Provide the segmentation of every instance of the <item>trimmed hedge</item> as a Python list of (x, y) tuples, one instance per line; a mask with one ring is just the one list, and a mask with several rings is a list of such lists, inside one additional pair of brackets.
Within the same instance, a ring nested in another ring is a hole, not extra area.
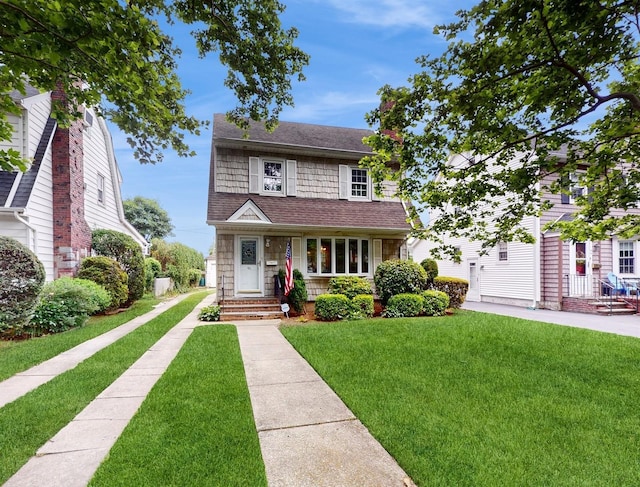
[(433, 289), (446, 293), (449, 297), (450, 301), (449, 306), (452, 308), (459, 308), (465, 301), (469, 285), (468, 281), (464, 279), (453, 277), (439, 276), (434, 279), (433, 285)]
[(63, 277), (45, 285), (39, 302), (29, 325), (31, 334), (55, 333), (76, 327), (83, 326), (90, 315), (104, 311), (111, 304), (111, 296), (102, 286), (91, 280), (78, 278)]
[(401, 317), (413, 317), (418, 316), (422, 313), (424, 301), (423, 297), (419, 294), (411, 293), (401, 293), (393, 296), (389, 299), (383, 315), (390, 318)]
[(386, 305), (389, 299), (395, 295), (405, 293), (419, 293), (426, 289), (427, 279), (427, 274), (423, 267), (419, 264), (411, 260), (405, 260), (395, 259), (382, 262), (376, 269), (374, 276), (374, 282), (376, 287), (377, 293), (381, 300), (383, 305)]
[(143, 296), (145, 289), (145, 273), (144, 258), (141, 247), (131, 236), (117, 231), (101, 229), (92, 232), (92, 249), (97, 255), (109, 257), (117, 261), (128, 276), (127, 284), (128, 288), (127, 304), (131, 304)]
[(445, 314), (445, 310), (449, 307), (450, 300), (448, 295), (443, 292), (435, 290), (427, 290), (421, 294), (424, 300), (422, 314), (429, 316), (441, 316)]
[(35, 254), (25, 246), (16, 240), (8, 237), (0, 236), (0, 334), (8, 336), (20, 336), (27, 325), (35, 309), (37, 301), (45, 280), (45, 273), (44, 266)]
[(102, 256), (88, 257), (81, 261), (78, 277), (82, 279), (88, 279), (101, 285), (106, 289), (110, 296), (110, 304), (108, 309), (117, 309), (127, 301), (129, 295), (127, 286), (128, 278), (127, 274), (123, 271), (118, 262), (108, 257)]
[(352, 298), (352, 305), (353, 313), (362, 317), (367, 318), (371, 318), (374, 314), (374, 302), (372, 294), (358, 294)]
[(343, 294), (322, 294), (317, 297), (315, 303), (315, 315), (317, 319), (328, 321), (334, 321), (348, 318), (351, 315), (352, 307), (351, 301)]
[(334, 277), (329, 280), (328, 289), (329, 294), (345, 294), (349, 299), (353, 299), (357, 295), (372, 295), (373, 293), (371, 283), (365, 278), (357, 276), (340, 276), (338, 277)]

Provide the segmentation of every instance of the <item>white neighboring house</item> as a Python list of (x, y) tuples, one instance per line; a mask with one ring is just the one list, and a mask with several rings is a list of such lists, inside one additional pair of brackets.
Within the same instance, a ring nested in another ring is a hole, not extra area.
[[(528, 217), (521, 224), (537, 239), (533, 245), (516, 242), (503, 242), (483, 256), (479, 255), (480, 244), (463, 238), (447, 238), (446, 243), (459, 248), (462, 260), (458, 264), (449, 260), (438, 261), (439, 275), (464, 278), (470, 282), (467, 300), (507, 304), (526, 307), (587, 312), (597, 312), (599, 308), (593, 305), (594, 299), (610, 292), (608, 276), (612, 272), (618, 279), (631, 283), (640, 281), (640, 268), (637, 257), (640, 253), (640, 242), (638, 238), (623, 240), (613, 236), (606, 240), (595, 242), (573, 242), (561, 240), (558, 233), (543, 230), (546, 224), (554, 221), (572, 219), (577, 208), (574, 204), (573, 197), (587, 190), (569, 181), (569, 194), (547, 194), (542, 196), (553, 204), (552, 208), (539, 217)], [(426, 241), (413, 239), (409, 244), (409, 251), (415, 261), (420, 262), (429, 256), (434, 243)], [(455, 165), (465, 164), (468, 158), (455, 154), (448, 163)], [(553, 181), (553, 175), (542, 183), (546, 186)], [(430, 221), (438, 217), (437, 212), (431, 212)], [(564, 153), (558, 152), (556, 156), (563, 157)], [(632, 211), (640, 213), (640, 209)]]
[(42, 93), (30, 86), (26, 86), (26, 96), (14, 91), (11, 95), (22, 111), (21, 116), (9, 115), (9, 119), (14, 126), (14, 133), (11, 142), (0, 142), (0, 148), (14, 148), (32, 163), (26, 173), (0, 171), (0, 235), (14, 238), (32, 250), (44, 264), (47, 282), (65, 275), (74, 275), (82, 258), (90, 254), (91, 231), (97, 229), (111, 229), (130, 235), (146, 253), (148, 245), (143, 236), (125, 219), (120, 190), (122, 179), (114, 154), (111, 136), (104, 121), (90, 109), (84, 109), (84, 118), (65, 129), (58, 127), (51, 115), (52, 98), (62, 94), (53, 92)]

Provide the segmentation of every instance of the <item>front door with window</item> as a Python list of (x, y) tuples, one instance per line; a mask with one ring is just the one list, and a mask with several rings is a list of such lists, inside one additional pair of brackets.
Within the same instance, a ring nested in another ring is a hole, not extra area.
[(262, 242), (260, 237), (238, 237), (236, 245), (236, 269), (235, 274), (236, 290), (236, 294), (240, 296), (254, 296), (263, 294), (262, 250), (261, 247)]
[(476, 302), (480, 301), (480, 278), (478, 264), (478, 259), (468, 259), (468, 269), (469, 285), (467, 294), (466, 299), (469, 301)]
[(570, 248), (570, 262), (569, 291), (571, 296), (591, 296), (593, 292), (592, 263), (592, 255), (591, 242), (573, 242)]

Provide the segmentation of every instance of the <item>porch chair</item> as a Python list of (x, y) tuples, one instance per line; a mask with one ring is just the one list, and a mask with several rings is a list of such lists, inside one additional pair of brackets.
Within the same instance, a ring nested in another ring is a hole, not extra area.
[[(607, 278), (612, 287), (612, 291), (615, 295), (619, 295), (623, 294), (627, 296), (630, 295), (630, 287), (626, 286), (623, 280), (616, 275), (612, 272), (607, 273)], [(637, 288), (633, 285), (634, 290)]]

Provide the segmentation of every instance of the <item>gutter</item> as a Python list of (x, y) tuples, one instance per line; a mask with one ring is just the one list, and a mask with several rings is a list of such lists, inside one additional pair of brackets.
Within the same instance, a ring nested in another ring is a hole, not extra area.
[(28, 220), (24, 219), (21, 213), (24, 213), (24, 208), (19, 209), (11, 208), (0, 208), (0, 213), (10, 213), (16, 220), (24, 225), (32, 232), (33, 238), (29, 239), (29, 243), (28, 248), (37, 255), (38, 241), (38, 232), (36, 228)]

